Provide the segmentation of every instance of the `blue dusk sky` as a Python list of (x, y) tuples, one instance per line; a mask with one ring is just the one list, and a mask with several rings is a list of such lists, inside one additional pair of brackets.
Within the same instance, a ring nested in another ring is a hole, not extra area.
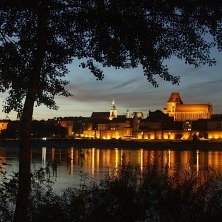
[[(66, 78), (71, 82), (67, 88), (73, 95), (69, 97), (56, 97), (56, 102), (59, 107), (57, 111), (51, 110), (43, 106), (35, 108), (33, 118), (38, 120), (43, 119), (47, 119), (55, 117), (80, 116), (89, 117), (94, 112), (109, 112), (113, 97), (119, 114), (125, 114), (128, 108), (130, 112), (142, 111), (146, 117), (149, 111), (162, 110), (166, 106), (166, 102), (172, 92), (179, 92), (182, 100), (184, 104), (201, 103), (213, 105), (214, 113), (222, 114), (222, 53), (214, 52), (212, 56), (216, 58), (217, 64), (211, 67), (207, 66), (203, 66), (196, 68), (192, 66), (185, 65), (183, 61), (173, 58), (165, 62), (169, 68), (170, 74), (180, 76), (181, 80), (179, 85), (174, 85), (157, 78), (159, 84), (159, 88), (154, 88), (146, 79), (141, 68), (131, 69), (124, 69), (104, 68), (105, 78), (101, 81), (97, 81), (88, 69), (79, 68), (80, 61), (76, 60), (68, 66), (70, 71)], [(7, 115), (12, 120), (16, 119), (16, 113), (13, 112)], [(7, 94), (0, 94), (0, 101), (2, 105)], [(5, 118), (7, 114), (0, 112), (0, 119)]]

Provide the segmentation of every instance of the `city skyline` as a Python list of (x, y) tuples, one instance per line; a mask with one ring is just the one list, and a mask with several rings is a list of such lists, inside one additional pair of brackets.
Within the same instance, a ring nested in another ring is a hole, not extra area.
[[(181, 80), (179, 85), (173, 85), (158, 78), (159, 87), (155, 88), (148, 82), (143, 74), (142, 68), (130, 69), (125, 69), (103, 68), (105, 76), (104, 80), (99, 81), (86, 69), (79, 68), (80, 61), (75, 61), (68, 66), (70, 72), (65, 78), (71, 82), (66, 88), (73, 94), (69, 97), (56, 97), (55, 101), (60, 108), (56, 111), (51, 110), (42, 105), (34, 109), (33, 119), (49, 119), (54, 117), (77, 116), (91, 116), (92, 112), (102, 112), (110, 110), (113, 97), (119, 114), (125, 114), (128, 108), (130, 112), (143, 111), (146, 117), (149, 111), (162, 110), (165, 106), (167, 100), (172, 92), (179, 92), (184, 103), (207, 103), (212, 104), (215, 113), (222, 114), (222, 101), (220, 93), (222, 80), (221, 72), (222, 68), (222, 64), (221, 55), (215, 50), (212, 56), (216, 58), (217, 64), (211, 67), (207, 66), (202, 66), (195, 69), (193, 66), (185, 65), (183, 61), (173, 58), (165, 62), (169, 69), (170, 74), (179, 75)], [(16, 119), (16, 113), (13, 112), (7, 115), (12, 120)], [(7, 95), (0, 93), (0, 103), (2, 104)], [(7, 116), (0, 109), (0, 119), (3, 119)]]

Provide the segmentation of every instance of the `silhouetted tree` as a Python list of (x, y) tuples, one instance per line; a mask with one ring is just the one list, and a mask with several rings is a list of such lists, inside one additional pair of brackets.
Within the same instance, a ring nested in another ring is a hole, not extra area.
[(187, 3), (183, 1), (177, 1), (117, 0), (23, 0), (1, 0), (0, 13), (0, 91), (9, 93), (4, 105), (4, 111), (8, 113), (13, 110), (17, 112), (21, 120), (21, 139), (19, 173), (19, 186), (15, 217), (15, 221), (27, 221), (27, 216), (30, 185), (30, 152), (31, 143), (30, 139), (32, 118), (34, 105), (38, 106), (43, 104), (50, 108), (57, 109), (54, 99), (56, 95), (70, 96), (65, 87), (68, 82), (63, 79), (68, 72), (66, 65), (72, 62), (74, 58), (82, 59), (80, 66), (88, 69), (96, 76), (98, 80), (102, 80), (104, 76), (102, 71), (95, 63), (99, 63), (103, 66), (112, 66), (118, 68), (135, 68), (142, 65), (145, 77), (155, 86), (159, 86), (155, 77), (159, 77), (174, 84), (179, 84), (179, 77), (170, 75), (167, 66), (162, 62), (175, 56), (196, 67), (202, 64), (214, 65), (215, 61), (210, 55), (210, 49), (217, 44), (218, 49), (222, 50), (222, 32), (221, 19), (222, 7), (220, 1), (191, 1)]

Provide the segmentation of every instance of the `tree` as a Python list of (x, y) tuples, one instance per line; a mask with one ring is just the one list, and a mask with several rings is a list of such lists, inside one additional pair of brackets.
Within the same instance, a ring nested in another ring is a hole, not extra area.
[(221, 3), (194, 0), (187, 3), (183, 1), (151, 1), (143, 0), (139, 1), (117, 0), (21, 0), (14, 1), (10, 0), (2, 0), (0, 8), (0, 91), (9, 93), (4, 104), (4, 111), (8, 113), (13, 110), (17, 112), (21, 120), (21, 138), (19, 172), (19, 186), (15, 217), (15, 221), (27, 221), (28, 202), (30, 187), (30, 171), (31, 123), (34, 107), (43, 104), (52, 109), (58, 109), (54, 100), (55, 95), (70, 96), (65, 87), (68, 83), (64, 78), (68, 71), (66, 65), (70, 63), (75, 59), (81, 59), (80, 67), (87, 68), (101, 81), (104, 77), (103, 71), (97, 66), (97, 62), (104, 66), (112, 66), (118, 68), (135, 68), (141, 65), (147, 79), (153, 86), (158, 87), (158, 81), (154, 77), (158, 77), (173, 84), (179, 84), (180, 77), (170, 75), (167, 66), (163, 65), (164, 60), (175, 56), (196, 67), (202, 64), (214, 65), (215, 61), (210, 55), (210, 49), (215, 46), (222, 50), (222, 21), (221, 17), (222, 9)]

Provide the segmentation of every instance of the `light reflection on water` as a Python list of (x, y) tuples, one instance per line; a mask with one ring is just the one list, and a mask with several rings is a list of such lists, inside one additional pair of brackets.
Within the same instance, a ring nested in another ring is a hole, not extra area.
[[(37, 170), (45, 166), (50, 162), (57, 163), (56, 170), (51, 172), (52, 179), (55, 181), (54, 187), (56, 191), (72, 186), (79, 186), (81, 178), (80, 174), (87, 174), (96, 181), (99, 181), (104, 178), (105, 174), (115, 172), (112, 170), (119, 167), (123, 162), (142, 167), (147, 164), (157, 163), (160, 168), (168, 167), (170, 173), (173, 173), (175, 169), (179, 168), (182, 170), (191, 170), (196, 171), (197, 175), (201, 171), (211, 169), (222, 172), (222, 151), (203, 151), (199, 150), (179, 151), (172, 150), (138, 149), (134, 150), (130, 149), (101, 149), (93, 148), (81, 149), (73, 147), (66, 148), (41, 147), (43, 148), (32, 148), (32, 170)], [(0, 167), (4, 167), (9, 172), (18, 172), (18, 147), (0, 147)]]

